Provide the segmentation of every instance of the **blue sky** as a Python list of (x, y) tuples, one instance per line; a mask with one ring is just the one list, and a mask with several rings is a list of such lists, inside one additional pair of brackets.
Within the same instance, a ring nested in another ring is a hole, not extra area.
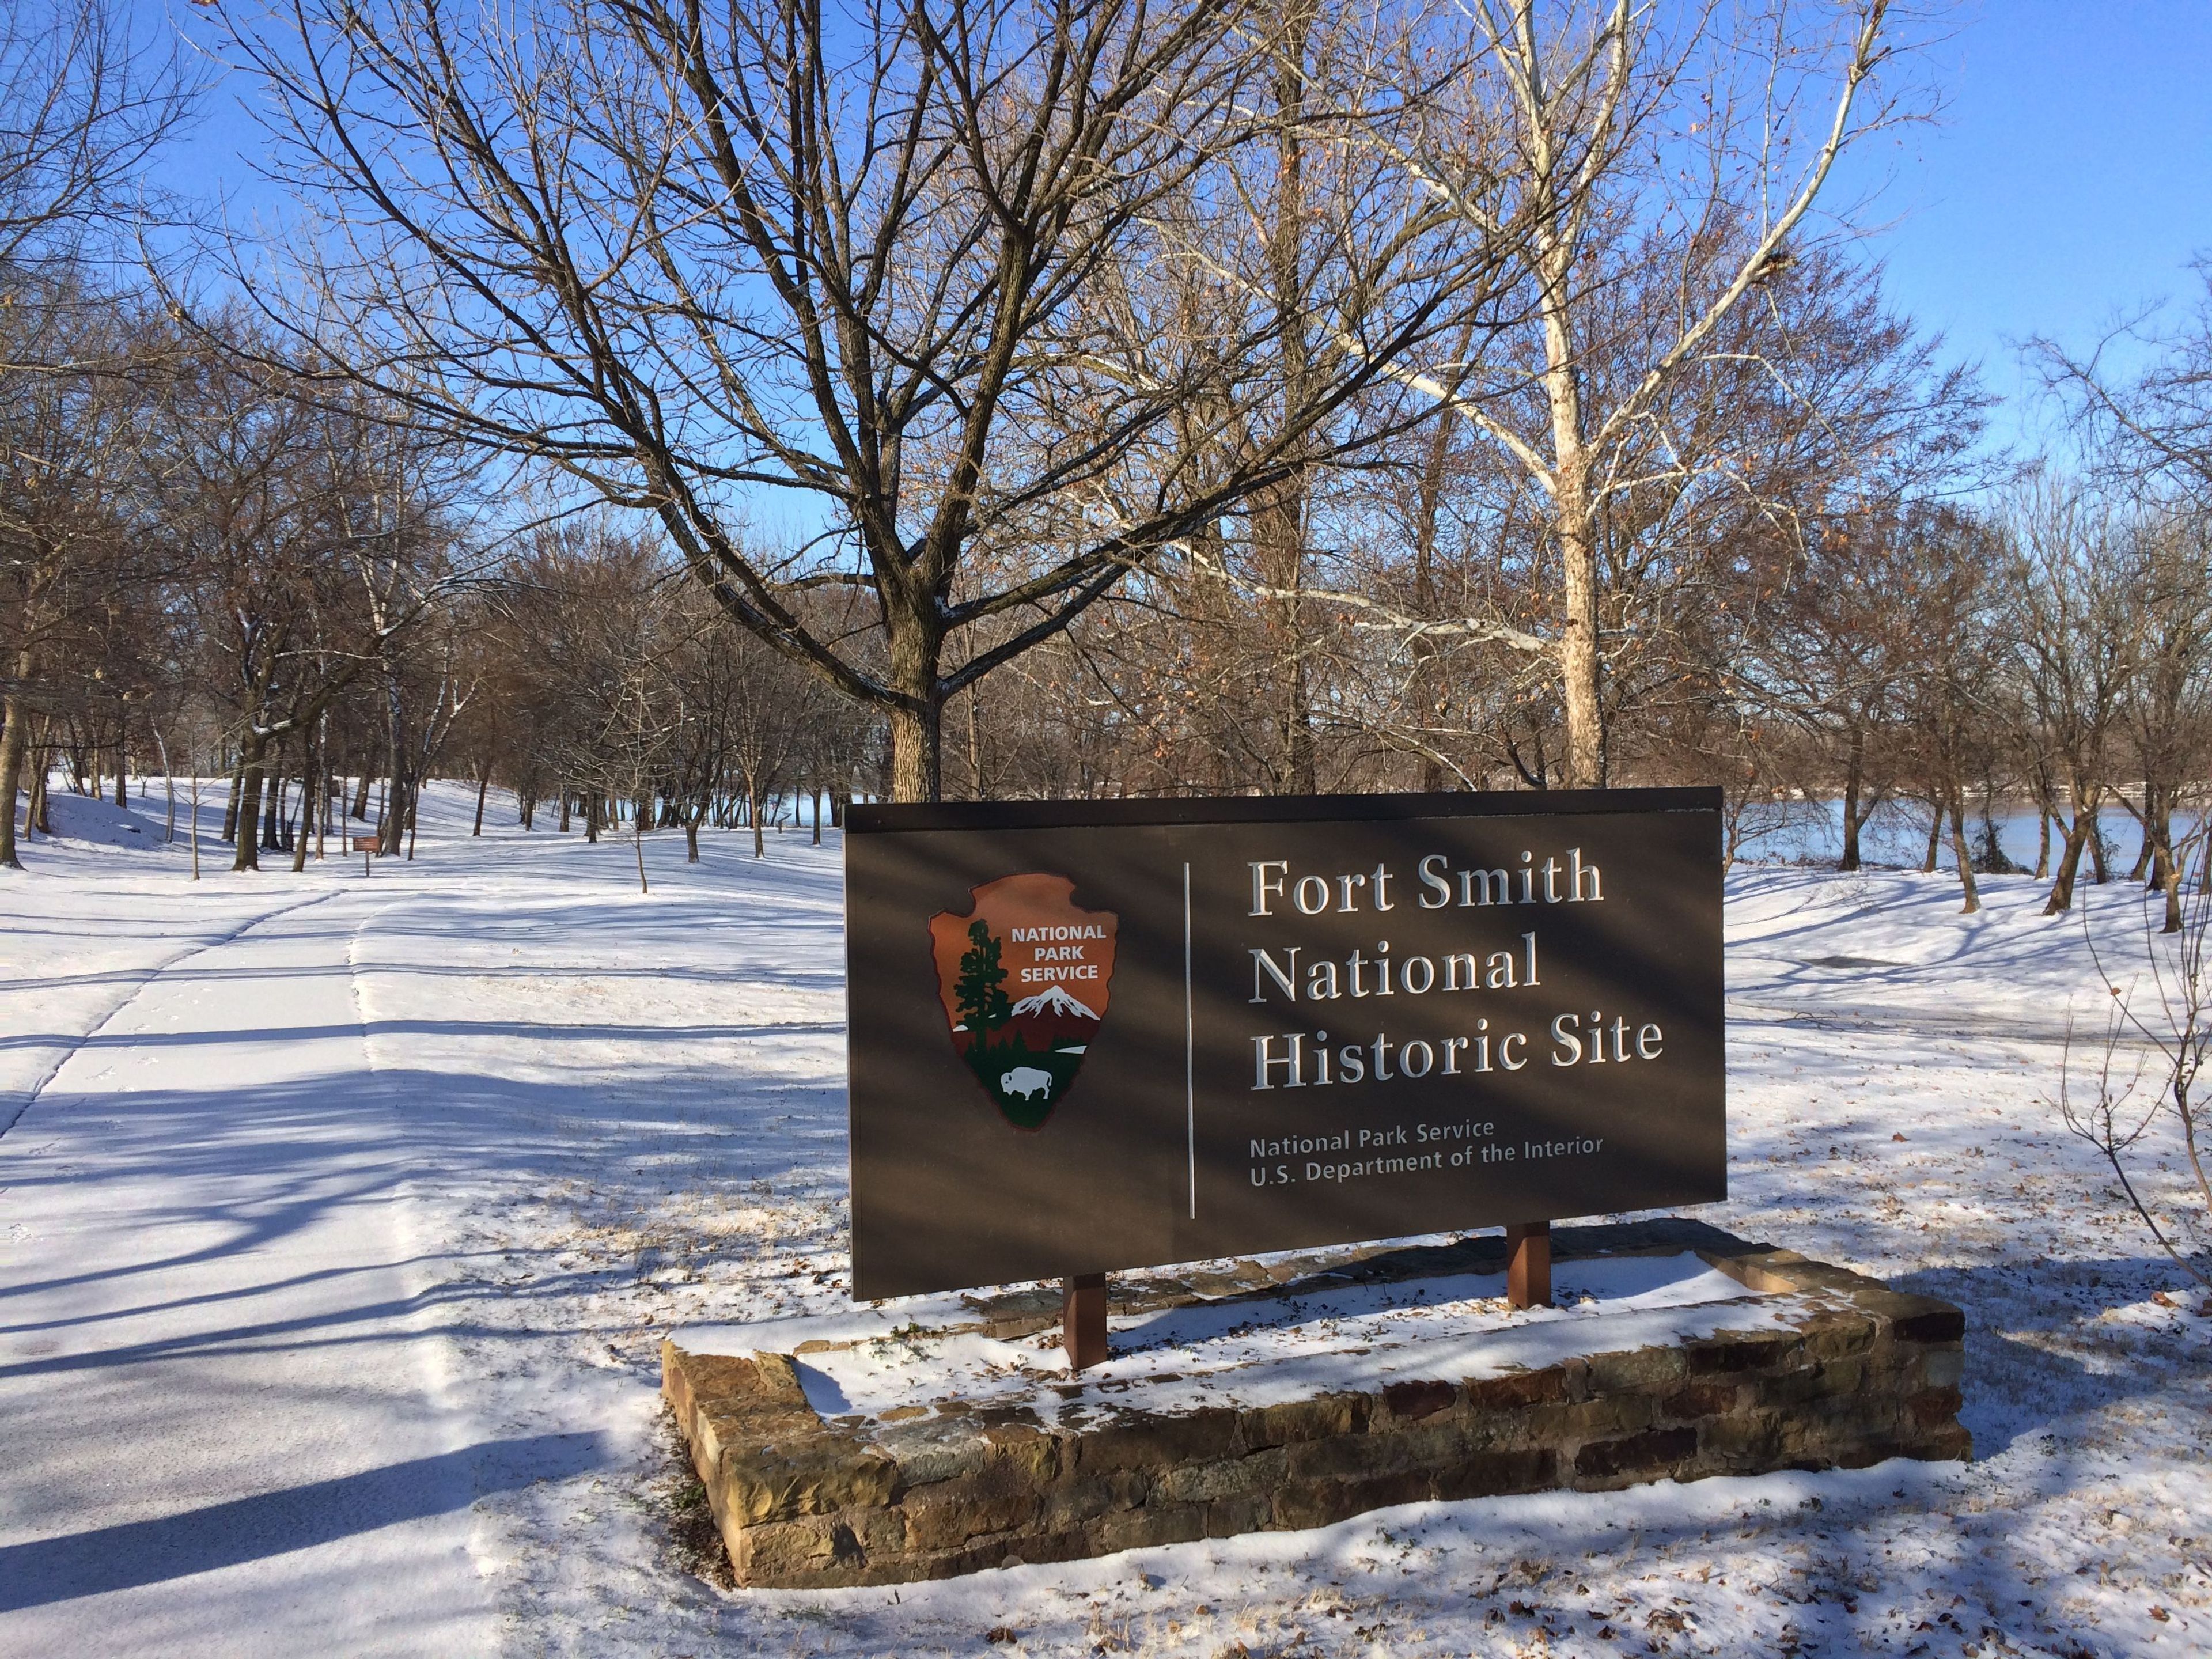
[(2163, 297), (2186, 306), (2198, 289), (2187, 264), (2197, 252), (2212, 253), (2212, 0), (1977, 0), (1954, 14), (1928, 64), (1944, 101), (1938, 120), (1878, 141), (1861, 163), (1887, 179), (1872, 216), (1888, 225), (1872, 245), (1885, 263), (1893, 304), (1946, 336), (1955, 355), (1982, 362), (1989, 387), (2014, 401), (1993, 420), (1993, 437), (2032, 434), (2037, 412), (2014, 343), (2041, 332), (2077, 349), (2093, 344), (2117, 314)]
[[(2040, 332), (2077, 349), (2093, 343), (2117, 315), (2163, 298), (2187, 305), (2197, 291), (2191, 257), (2212, 252), (2212, 0), (1968, 0), (1927, 26), (1939, 38), (1919, 67), (1942, 99), (1936, 119), (1875, 137), (1839, 182), (1847, 191), (1875, 191), (1866, 218), (1881, 227), (1869, 246), (1885, 264), (1893, 304), (1946, 336), (1954, 356), (1981, 363), (1989, 388), (2008, 399), (1992, 421), (1993, 438), (2032, 440), (2038, 416), (2032, 377), (2021, 372), (2016, 343)], [(258, 147), (258, 132), (237, 106), (252, 89), (234, 80), (216, 88), (197, 134), (169, 161), (172, 182), (190, 191), (221, 190), (248, 206), (258, 193), (245, 156)]]

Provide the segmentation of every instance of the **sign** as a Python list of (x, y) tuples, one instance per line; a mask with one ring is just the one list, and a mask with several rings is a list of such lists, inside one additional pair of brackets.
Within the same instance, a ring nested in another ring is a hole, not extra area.
[(865, 1299), (1470, 1228), (1717, 1200), (1726, 1196), (1719, 796), (1710, 788), (1513, 793), (854, 806), (846, 836), (854, 1289)]

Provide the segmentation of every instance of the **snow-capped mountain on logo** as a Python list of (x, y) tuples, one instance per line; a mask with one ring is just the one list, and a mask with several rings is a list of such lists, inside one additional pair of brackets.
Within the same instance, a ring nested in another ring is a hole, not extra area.
[(1100, 1017), (1091, 1009), (1055, 984), (1034, 995), (1022, 999), (1012, 1005), (1012, 1012), (1017, 1018), (1038, 1014), (1056, 1015), (1096, 1020)]

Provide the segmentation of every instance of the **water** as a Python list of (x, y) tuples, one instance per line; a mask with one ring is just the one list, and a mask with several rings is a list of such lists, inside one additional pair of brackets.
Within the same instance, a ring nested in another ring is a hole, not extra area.
[[(1842, 854), (1842, 812), (1840, 801), (1817, 799), (1757, 804), (1745, 810), (1738, 859), (1755, 862), (1834, 863)], [(1880, 808), (1862, 830), (1862, 858), (1868, 865), (1919, 868), (1924, 860), (1929, 817), (1924, 803), (1893, 801)], [(2038, 850), (2038, 814), (2031, 805), (1999, 802), (1988, 816), (1996, 827), (1999, 848), (2023, 873), (2035, 870)], [(2100, 814), (2100, 826), (2113, 874), (2123, 877), (2134, 866), (2142, 839), (2141, 828), (2124, 807), (2113, 807)], [(1984, 833), (1981, 811), (1970, 808), (1965, 821), (1971, 853), (1978, 858)], [(1938, 869), (1956, 871), (1947, 827), (1938, 856)], [(2195, 831), (2200, 821), (2177, 813), (2173, 827), (2178, 840)], [(2051, 852), (2054, 865), (2063, 845), (2060, 830), (2053, 825)]]

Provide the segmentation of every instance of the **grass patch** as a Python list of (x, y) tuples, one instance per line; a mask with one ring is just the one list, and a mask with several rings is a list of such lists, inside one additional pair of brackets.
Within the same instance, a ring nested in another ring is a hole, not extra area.
[(705, 1487), (691, 1462), (688, 1445), (671, 1408), (662, 1404), (655, 1437), (665, 1458), (660, 1474), (650, 1483), (653, 1506), (663, 1519), (672, 1564), (679, 1571), (697, 1577), (718, 1590), (727, 1591), (737, 1587), (733, 1571), (724, 1540), (710, 1509)]

